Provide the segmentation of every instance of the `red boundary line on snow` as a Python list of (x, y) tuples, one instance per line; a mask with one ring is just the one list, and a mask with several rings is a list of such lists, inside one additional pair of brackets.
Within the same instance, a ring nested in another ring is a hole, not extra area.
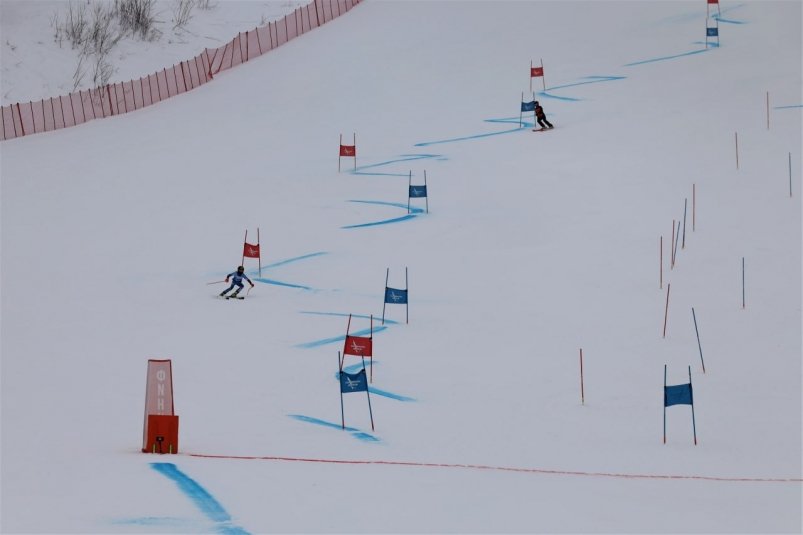
[(746, 478), (682, 475), (657, 475), (572, 471), (494, 466), (486, 465), (414, 462), (400, 461), (386, 461), (321, 459), (268, 456), (244, 456), (186, 453), (185, 455), (202, 458), (242, 460), (258, 460), (308, 462), (339, 464), (380, 465), (449, 468), (459, 468), (557, 475), (565, 475), (599, 477), (634, 479), (661, 479), (684, 480), (696, 480), (730, 482), (781, 482), (802, 483), (803, 479), (799, 478)]

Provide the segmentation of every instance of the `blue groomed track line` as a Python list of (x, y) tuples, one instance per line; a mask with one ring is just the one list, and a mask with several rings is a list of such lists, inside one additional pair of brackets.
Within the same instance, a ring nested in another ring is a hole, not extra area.
[(197, 482), (182, 472), (172, 463), (150, 463), (152, 468), (174, 482), (180, 491), (193, 502), (200, 511), (215, 524), (215, 528), (218, 533), (230, 535), (249, 535), (247, 531), (240, 527), (232, 524), (231, 516), (213, 496)]
[[(399, 217), (367, 223), (348, 225), (340, 227), (343, 229), (350, 229), (389, 224), (408, 220), (416, 217), (424, 213), (423, 209), (411, 206), (410, 207), (410, 213)], [(390, 206), (402, 209), (407, 212), (408, 208), (406, 204), (383, 201), (359, 200), (350, 200), (347, 202), (380, 205)]]
[(340, 424), (335, 423), (304, 415), (295, 414), (287, 415), (296, 420), (335, 429), (348, 431), (353, 437), (366, 442), (381, 442), (378, 438), (374, 436), (355, 428), (349, 427), (348, 426), (344, 427)]
[[(291, 283), (263, 277), (259, 277), (253, 276), (259, 272), (256, 270), (249, 270), (249, 273), (254, 281), (272, 285), (306, 290), (311, 291), (315, 289), (304, 284)], [(304, 260), (317, 257), (328, 254), (327, 252), (315, 252), (283, 260), (263, 266), (263, 269), (269, 269)]]

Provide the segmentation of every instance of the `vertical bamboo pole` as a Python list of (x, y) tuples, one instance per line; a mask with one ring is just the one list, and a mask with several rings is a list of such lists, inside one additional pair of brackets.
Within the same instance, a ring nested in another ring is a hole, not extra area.
[(245, 250), (245, 243), (247, 243), (247, 228), (245, 231), (244, 243), (243, 250), (243, 254), (242, 256), (240, 265), (244, 266), (244, 262), (245, 254), (244, 256)]
[[(521, 109), (520, 112), (520, 122), (519, 126), (520, 128), (522, 127), (523, 113), (523, 109)], [(523, 98), (523, 91), (521, 94), (521, 100), (522, 104), (524, 103)], [(523, 106), (520, 107), (523, 108)], [(408, 212), (409, 214), (409, 211)]]
[(789, 152), (788, 157), (789, 178), (789, 191), (790, 199), (792, 196), (792, 175), (791, 156), (791, 152)]
[(384, 325), (385, 315), (387, 300), (386, 300), (389, 276), (389, 268), (387, 268), (386, 273), (386, 280), (384, 292), (383, 297), (383, 304), (382, 321), (382, 325)]
[[(666, 384), (667, 370), (667, 366), (665, 363), (664, 377), (663, 398), (663, 443), (666, 444)], [(341, 395), (341, 404), (342, 402), (342, 393)]]
[(580, 373), (581, 395), (581, 404), (585, 405), (584, 404), (584, 387), (583, 364), (583, 352), (581, 347), (580, 349)]
[(682, 244), (681, 249), (685, 249), (685, 241), (686, 229), (687, 209), (688, 199), (684, 199), (684, 212), (683, 225)]
[(409, 215), (410, 211), (410, 201), (411, 203), (410, 197), (411, 177), (411, 171), (410, 169), (408, 176), (408, 197), (407, 212)]
[(339, 368), (338, 375), (338, 390), (340, 394), (341, 414), (341, 428), (343, 429), (345, 428), (344, 409), (343, 399), (342, 384), (342, 380), (341, 376), (342, 372), (342, 363), (340, 351), (338, 351), (338, 363)]
[[(425, 198), (425, 202), (426, 212), (428, 215), (428, 190), (427, 190)], [(427, 183), (426, 170), (424, 170), (424, 184), (425, 190), (427, 187)]]
[(745, 259), (746, 258), (742, 257), (742, 306), (743, 310), (746, 306), (745, 293)]
[(663, 271), (663, 236), (660, 236), (659, 243), (659, 289), (662, 289)]
[(406, 306), (406, 323), (409, 324), (409, 290), (408, 273), (408, 269), (409, 268), (405, 267), (405, 288), (407, 293)]
[(699, 332), (697, 323), (696, 319), (696, 315), (693, 306), (692, 309), (693, 317), (698, 346), (698, 348), (701, 360), (702, 368), (704, 374), (705, 372), (705, 368), (701, 346)]
[(544, 69), (543, 60), (542, 57), (540, 61), (541, 65), (541, 69), (542, 85), (544, 91), (546, 91), (545, 82), (545, 74)]
[(672, 225), (672, 234), (670, 244), (670, 269), (673, 269), (675, 260), (674, 250), (673, 248), (675, 241), (675, 221), (673, 218)]
[[(366, 383), (366, 394), (368, 402), (369, 409), (369, 413), (371, 421), (372, 431), (376, 430), (375, 429), (374, 426), (374, 422), (372, 412), (369, 389)], [(364, 357), (362, 357), (363, 371), (364, 372), (365, 372), (365, 368)]]
[[(680, 225), (681, 223), (678, 219), (677, 224), (677, 230), (675, 233), (673, 227), (673, 244), (671, 244), (672, 250), (672, 268), (673, 268), (677, 258), (677, 246), (680, 239)], [(674, 219), (673, 222), (674, 225)]]
[(665, 311), (665, 316), (663, 330), (663, 338), (665, 338), (666, 334), (667, 323), (668, 317), (668, 311), (669, 295), (670, 291), (671, 283), (668, 283), (667, 288), (666, 300)]
[(694, 412), (693, 391), (691, 376), (690, 364), (688, 368), (689, 378), (689, 388), (691, 396), (691, 404), (692, 420), (693, 426), (694, 444), (697, 445), (696, 426), (695, 416)]

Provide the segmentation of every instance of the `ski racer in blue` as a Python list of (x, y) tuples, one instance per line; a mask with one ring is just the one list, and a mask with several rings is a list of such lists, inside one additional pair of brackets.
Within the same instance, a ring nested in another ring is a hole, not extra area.
[(253, 288), (254, 286), (253, 282), (244, 274), (244, 266), (238, 266), (237, 271), (231, 273), (226, 276), (225, 282), (228, 282), (231, 277), (231, 285), (220, 294), (221, 297), (226, 296), (226, 294), (236, 286), (239, 287), (228, 297), (236, 297), (243, 288), (244, 286), (242, 282), (244, 278)]

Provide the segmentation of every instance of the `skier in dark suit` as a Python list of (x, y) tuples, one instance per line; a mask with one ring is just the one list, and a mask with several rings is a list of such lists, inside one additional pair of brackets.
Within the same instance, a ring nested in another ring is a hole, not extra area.
[(535, 101), (535, 113), (537, 120), (538, 124), (540, 125), (542, 130), (549, 128), (550, 129), (555, 128), (547, 119), (543, 108), (538, 101)]

